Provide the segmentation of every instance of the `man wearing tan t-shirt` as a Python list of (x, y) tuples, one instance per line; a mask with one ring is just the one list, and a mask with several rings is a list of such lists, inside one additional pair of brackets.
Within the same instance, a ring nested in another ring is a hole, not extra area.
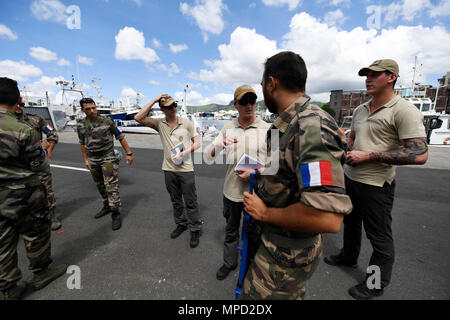
[[(177, 117), (176, 110), (177, 105), (174, 99), (166, 94), (162, 94), (151, 101), (135, 116), (135, 120), (141, 124), (152, 128), (159, 132), (164, 151), (164, 157), (162, 168), (164, 172), (166, 187), (171, 199), (173, 206), (176, 228), (171, 234), (171, 238), (176, 238), (183, 232), (189, 228), (191, 234), (190, 245), (193, 249), (198, 246), (202, 222), (199, 213), (196, 191), (194, 169), (191, 157), (191, 153), (200, 146), (195, 128), (191, 121), (185, 118)], [(156, 102), (158, 102), (161, 110), (165, 115), (165, 119), (152, 118), (147, 116)]]
[(214, 157), (224, 149), (226, 154), (226, 160), (227, 168), (223, 191), (223, 214), (226, 220), (225, 238), (224, 245), (224, 263), (216, 273), (216, 277), (219, 281), (225, 279), (229, 273), (237, 267), (238, 259), (239, 230), (242, 213), (244, 206), (243, 200), (244, 200), (243, 192), (250, 190), (248, 181), (249, 172), (240, 171), (235, 173), (235, 167), (241, 157), (244, 153), (261, 163), (265, 163), (266, 153), (266, 135), (270, 125), (254, 114), (257, 96), (253, 88), (248, 85), (242, 85), (235, 90), (233, 103), (239, 114), (238, 118), (227, 123), (214, 141), (212, 146), (209, 150), (209, 156)]
[(374, 249), (368, 266), (376, 266), (369, 270), (379, 270), (380, 282), (372, 281), (369, 272), (365, 281), (349, 289), (349, 294), (356, 299), (369, 299), (383, 294), (383, 289), (390, 283), (394, 258), (394, 246), (391, 227), (392, 218), (391, 213), (394, 197), (396, 165), (423, 164), (428, 160), (428, 151), (422, 114), (416, 107), (395, 94), (393, 90), (399, 73), (398, 65), (394, 60), (386, 59), (373, 62), (369, 67), (361, 69), (358, 74), (366, 77), (367, 92), (373, 99), (359, 106), (353, 113), (351, 132), (348, 143), (350, 150), (347, 154), (347, 165), (345, 169), (346, 190), (352, 201), (353, 212), (344, 218), (344, 247), (338, 255), (326, 257), (324, 261), (329, 264), (356, 267), (361, 245), (361, 222)]

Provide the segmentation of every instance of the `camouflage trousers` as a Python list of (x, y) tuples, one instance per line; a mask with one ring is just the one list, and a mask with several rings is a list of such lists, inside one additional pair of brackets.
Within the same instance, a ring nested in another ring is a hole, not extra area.
[(101, 157), (88, 157), (90, 172), (98, 190), (104, 201), (104, 203), (109, 205), (112, 210), (118, 210), (121, 204), (119, 192), (119, 163), (114, 153), (110, 153)]
[(0, 291), (3, 291), (11, 287), (20, 280), (22, 276), (18, 264), (17, 247), (20, 234), (22, 235), (25, 245), (26, 252), (29, 262), (29, 270), (34, 273), (45, 270), (51, 262), (50, 225), (51, 225), (44, 186), (39, 183), (34, 185), (7, 187), (0, 187)]
[[(305, 284), (311, 278), (317, 267), (320, 261), (322, 242), (322, 237), (319, 236), (318, 241), (315, 245), (311, 247), (312, 250), (306, 250), (300, 259), (305, 259), (305, 262), (287, 266), (285, 263), (276, 260), (266, 247), (262, 243), (259, 247), (253, 262), (249, 268), (244, 281), (242, 292), (239, 298), (241, 300), (260, 300), (264, 299), (273, 300), (303, 300), (306, 292)], [(298, 262), (299, 256), (295, 257)]]
[(47, 198), (48, 203), (50, 212), (53, 213), (55, 210), (56, 202), (54, 193), (52, 185), (52, 174), (50, 170), (50, 166), (47, 167), (47, 168), (43, 170), (38, 173), (40, 181), (44, 186), (46, 190)]

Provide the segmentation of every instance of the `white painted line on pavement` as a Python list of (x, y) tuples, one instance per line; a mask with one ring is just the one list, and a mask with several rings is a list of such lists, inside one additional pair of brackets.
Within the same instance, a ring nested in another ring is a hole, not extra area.
[(65, 166), (50, 164), (51, 167), (61, 168), (66, 169), (80, 171), (84, 171), (89, 172), (89, 170), (81, 168), (73, 167)]

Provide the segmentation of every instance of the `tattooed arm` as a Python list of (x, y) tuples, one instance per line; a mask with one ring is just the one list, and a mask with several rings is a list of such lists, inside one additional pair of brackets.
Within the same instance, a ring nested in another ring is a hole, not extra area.
[(401, 140), (403, 147), (395, 150), (384, 152), (358, 151), (349, 151), (347, 154), (347, 164), (354, 165), (365, 162), (372, 161), (395, 165), (408, 165), (415, 164), (420, 165), (425, 163), (428, 158), (428, 149), (426, 141), (426, 138), (411, 138), (407, 139)]

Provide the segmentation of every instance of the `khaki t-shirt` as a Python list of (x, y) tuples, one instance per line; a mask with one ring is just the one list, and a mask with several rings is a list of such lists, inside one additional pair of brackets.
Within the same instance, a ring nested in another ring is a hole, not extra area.
[[(395, 150), (400, 148), (402, 144), (400, 140), (405, 139), (422, 137), (426, 137), (425, 129), (423, 123), (423, 116), (415, 106), (398, 96), (396, 96), (383, 106), (371, 115), (369, 107), (371, 101), (366, 102), (355, 109), (353, 116), (351, 130), (355, 132), (355, 138), (353, 146), (353, 150), (384, 152)], [(345, 165), (345, 175), (352, 180), (371, 185), (382, 187), (385, 182), (392, 183), (395, 177), (395, 170), (397, 166), (378, 162), (367, 162), (353, 166)]]
[(255, 120), (250, 126), (245, 129), (240, 125), (237, 119), (231, 121), (226, 124), (214, 141), (214, 144), (218, 143), (227, 137), (236, 137), (238, 142), (228, 146), (225, 150), (225, 162), (227, 165), (227, 169), (224, 183), (223, 192), (224, 196), (228, 199), (235, 202), (243, 202), (243, 192), (249, 190), (249, 183), (241, 180), (234, 171), (236, 164), (244, 153), (264, 164), (266, 159), (266, 135), (270, 125), (257, 116)]
[(190, 140), (198, 134), (195, 131), (194, 126), (191, 121), (185, 118), (177, 117), (178, 124), (172, 129), (167, 122), (165, 118), (163, 119), (158, 118), (154, 119), (156, 123), (154, 129), (159, 132), (163, 147), (164, 153), (164, 159), (162, 165), (162, 170), (180, 172), (189, 172), (194, 170), (191, 156), (191, 152), (187, 155), (182, 163), (178, 165), (171, 159), (173, 154), (172, 149), (178, 146), (182, 143), (184, 146), (184, 150), (189, 150), (193, 142)]

